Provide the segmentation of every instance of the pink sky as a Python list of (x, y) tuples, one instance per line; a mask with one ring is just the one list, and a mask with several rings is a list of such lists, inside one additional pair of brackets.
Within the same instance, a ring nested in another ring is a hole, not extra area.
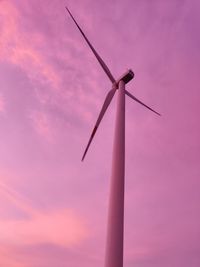
[(199, 16), (200, 4), (198, 0), (149, 1), (79, 0), (75, 1), (43, 0), (0, 0), (0, 181), (0, 267), (102, 267), (104, 260), (108, 196), (116, 98), (112, 103), (100, 127), (84, 162), (80, 161), (104, 98), (111, 85), (65, 10), (66, 2), (95, 47), (117, 78), (128, 68), (132, 68), (135, 73), (135, 79), (126, 87), (131, 93), (162, 114), (161, 118), (127, 98), (126, 113), (126, 190), (125, 223), (125, 267), (200, 267), (200, 214), (199, 210), (200, 196), (200, 132), (199, 115), (200, 53)]

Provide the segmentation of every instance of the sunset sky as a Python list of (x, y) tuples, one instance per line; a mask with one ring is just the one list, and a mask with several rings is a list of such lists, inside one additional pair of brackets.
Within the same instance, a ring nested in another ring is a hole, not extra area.
[(200, 94), (200, 1), (196, 0), (75, 0), (41, 0), (0, 0), (0, 267), (102, 267), (104, 263), (109, 182), (115, 117), (116, 97), (107, 111), (84, 162), (80, 162), (82, 155), (104, 99), (111, 86), (110, 82), (87, 46), (65, 9), (66, 3), (94, 46), (111, 70), (116, 79), (128, 69), (133, 69), (136, 77), (126, 86), (129, 91), (148, 105), (163, 115), (160, 117), (127, 98), (126, 103), (126, 178), (124, 267), (200, 267), (200, 259)]

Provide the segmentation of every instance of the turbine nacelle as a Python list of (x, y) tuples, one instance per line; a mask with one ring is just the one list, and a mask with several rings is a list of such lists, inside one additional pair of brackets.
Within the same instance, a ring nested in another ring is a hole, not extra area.
[(118, 90), (119, 83), (122, 79), (126, 85), (130, 80), (132, 80), (134, 77), (134, 72), (130, 69), (128, 70), (117, 80), (115, 86), (116, 84), (116, 86)]

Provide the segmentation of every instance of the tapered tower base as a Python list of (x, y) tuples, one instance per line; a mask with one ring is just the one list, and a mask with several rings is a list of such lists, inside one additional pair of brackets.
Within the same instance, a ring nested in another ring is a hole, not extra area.
[(117, 106), (116, 120), (114, 137), (113, 152), (112, 167), (110, 187), (110, 192), (109, 207), (108, 216), (107, 237), (106, 248), (105, 263), (105, 267), (123, 267), (123, 250), (124, 228), (124, 189), (125, 167), (125, 83), (121, 80), (119, 83)]

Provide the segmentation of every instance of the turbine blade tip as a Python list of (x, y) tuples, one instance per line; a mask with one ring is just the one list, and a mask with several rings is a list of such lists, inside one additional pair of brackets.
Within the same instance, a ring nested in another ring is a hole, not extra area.
[(158, 115), (161, 116), (161, 114), (157, 112), (154, 112)]

